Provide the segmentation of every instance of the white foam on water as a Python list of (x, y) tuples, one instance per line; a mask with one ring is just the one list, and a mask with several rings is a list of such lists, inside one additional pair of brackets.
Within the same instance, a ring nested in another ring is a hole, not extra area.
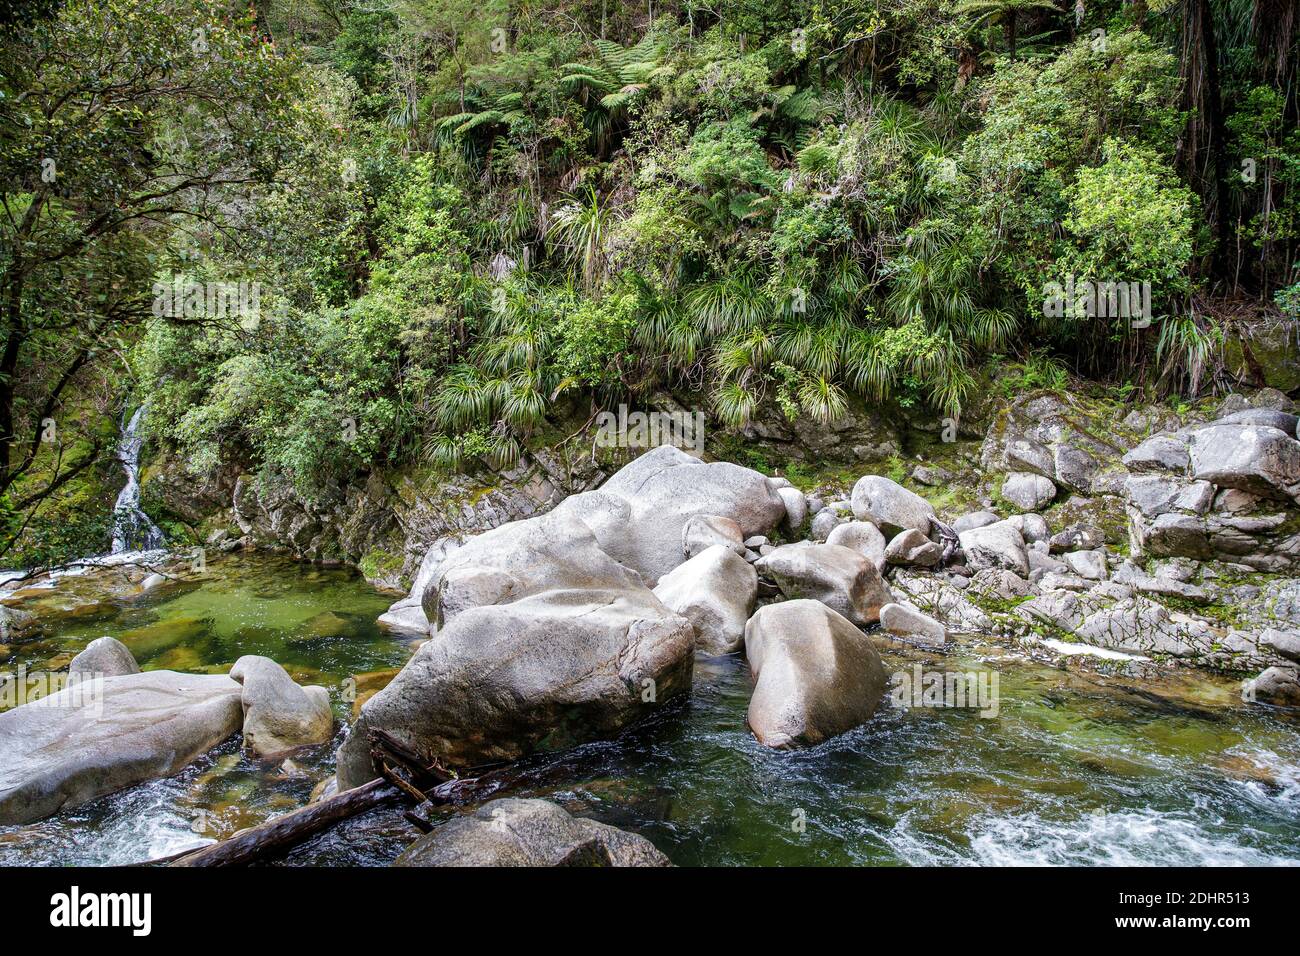
[(1108, 660), (1120, 660), (1141, 662), (1151, 660), (1147, 657), (1084, 644), (1066, 642), (1053, 638), (1042, 638), (1039, 643), (1058, 653), (1069, 656), (1075, 656), (1086, 655)]
[(1049, 820), (1036, 813), (1008, 816), (991, 816), (975, 821), (971, 838), (971, 863), (998, 866), (1049, 866), (1072, 865), (1116, 866), (1259, 866), (1296, 865), (1296, 860), (1242, 843), (1241, 832), (1228, 838), (1185, 816), (1145, 809), (1097, 813), (1085, 812), (1070, 820)]

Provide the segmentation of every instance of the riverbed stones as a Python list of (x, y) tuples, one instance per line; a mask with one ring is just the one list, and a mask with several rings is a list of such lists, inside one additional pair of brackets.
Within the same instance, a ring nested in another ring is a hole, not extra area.
[(733, 652), (743, 644), (745, 627), (757, 595), (758, 576), (753, 566), (725, 545), (713, 545), (661, 578), (653, 593), (668, 609), (685, 617), (695, 628), (697, 652), (709, 655), (720, 655)]
[(818, 600), (856, 624), (863, 626), (877, 622), (880, 607), (892, 599), (888, 588), (874, 564), (859, 552), (843, 546), (828, 544), (797, 543), (779, 547), (758, 561), (755, 566), (760, 574), (775, 581), (787, 598)]
[(143, 782), (173, 774), (238, 731), (242, 720), (239, 685), (225, 675), (197, 675), (160, 671), (78, 681), (52, 695), (0, 714), (0, 824), (25, 824)]
[(900, 636), (919, 636), (927, 643), (941, 645), (945, 643), (947, 638), (947, 631), (943, 624), (909, 605), (894, 603), (883, 605), (880, 614), (880, 623), (883, 631)]
[(785, 505), (786, 513), (784, 524), (787, 528), (793, 531), (798, 530), (808, 518), (808, 510), (806, 498), (802, 492), (795, 488), (786, 486), (775, 489)]
[[(449, 557), (425, 597), (425, 606), (441, 625), (390, 684), (368, 701), (339, 752), (339, 785), (347, 790), (373, 778), (368, 736), (371, 728), (381, 728), (412, 748), (434, 755), (455, 768), (520, 757), (613, 735), (690, 688), (696, 632), (689, 620), (669, 610), (642, 582), (641, 576), (604, 552), (589, 527), (571, 513), (558, 510), (477, 536)], [(673, 547), (680, 554), (680, 536)]]
[(942, 548), (919, 531), (909, 528), (895, 536), (889, 543), (885, 551), (885, 559), (888, 564), (913, 567), (924, 567), (931, 568), (938, 565), (942, 558)]
[(1023, 472), (1013, 472), (1008, 474), (1001, 488), (1002, 498), (1023, 511), (1037, 511), (1051, 502), (1056, 494), (1056, 486), (1050, 479), (1038, 474)]
[(887, 537), (892, 537), (905, 530), (914, 529), (925, 535), (929, 533), (932, 520), (935, 516), (934, 509), (925, 499), (884, 476), (868, 475), (858, 480), (852, 491), (851, 505), (854, 516), (859, 520), (865, 520), (876, 524)]
[(541, 799), (502, 798), (488, 802), (471, 813), (458, 816), (420, 838), (398, 857), (393, 865), (401, 867), (440, 866), (463, 867), (564, 867), (581, 866), (604, 867), (671, 867), (670, 860), (643, 837), (595, 821), (574, 817), (557, 804)]
[(843, 616), (814, 600), (791, 600), (761, 608), (747, 623), (745, 644), (747, 657), (756, 682), (747, 713), (747, 722), (759, 743), (770, 748), (785, 749), (811, 746), (865, 723), (877, 708), (887, 688), (883, 664), (868, 638)]
[(273, 756), (287, 753), (300, 747), (323, 744), (332, 738), (334, 723), (328, 692), (323, 686), (300, 686), (292, 680), (282, 666), (267, 657), (247, 655), (238, 660), (230, 672), (230, 678), (241, 685), (241, 705), (243, 709), (243, 741), (245, 749), (259, 756)]
[(973, 569), (1002, 568), (1013, 571), (1022, 577), (1028, 577), (1029, 571), (1026, 545), (1020, 531), (1008, 521), (1001, 521), (996, 523), (964, 531), (959, 534), (959, 541), (968, 565)]
[(99, 675), (105, 677), (112, 677), (140, 673), (140, 667), (128, 648), (113, 637), (105, 636), (92, 641), (78, 654), (72, 660), (69, 665), (69, 674)]
[(886, 565), (886, 539), (876, 525), (871, 522), (854, 520), (835, 526), (826, 539), (825, 543), (847, 547), (860, 553), (875, 565), (878, 571), (884, 572)]

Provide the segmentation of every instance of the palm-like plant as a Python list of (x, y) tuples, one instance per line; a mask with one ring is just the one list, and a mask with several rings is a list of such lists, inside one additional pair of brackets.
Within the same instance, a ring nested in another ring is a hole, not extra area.
[(464, 137), (479, 128), (495, 126), (508, 128), (526, 117), (524, 94), (515, 90), (492, 93), (473, 91), (466, 94), (466, 104), (475, 107), (440, 119), (435, 126), (439, 136), (445, 140), (454, 137)]
[(600, 196), (594, 187), (589, 185), (584, 193), (574, 196), (557, 207), (551, 218), (547, 238), (566, 251), (568, 257), (579, 266), (585, 287), (591, 289), (597, 286), (604, 277), (608, 266), (605, 244), (614, 221), (614, 210)]
[(639, 99), (655, 76), (663, 74), (667, 69), (659, 63), (663, 44), (653, 33), (649, 33), (631, 47), (624, 47), (604, 39), (594, 39), (592, 60), (585, 63), (574, 62), (561, 65), (561, 84), (571, 91), (595, 98), (600, 109), (588, 118), (591, 130), (602, 150), (607, 146), (614, 124), (625, 116), (632, 105)]
[(964, 0), (955, 10), (956, 14), (972, 15), (976, 24), (985, 22), (1002, 24), (1010, 58), (1015, 60), (1020, 15), (1036, 9), (1060, 12), (1059, 7), (1051, 0)]

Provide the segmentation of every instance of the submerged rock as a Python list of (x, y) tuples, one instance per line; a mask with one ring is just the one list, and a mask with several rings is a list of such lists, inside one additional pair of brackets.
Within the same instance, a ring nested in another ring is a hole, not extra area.
[(886, 690), (886, 678), (882, 663), (869, 638), (845, 618), (816, 600), (794, 600), (763, 607), (751, 618), (746, 628), (746, 653), (756, 682), (747, 713), (748, 726), (763, 746), (784, 749), (813, 745), (865, 723), (876, 709)]
[(1267, 669), (1243, 685), (1243, 697), (1246, 701), (1270, 704), (1278, 706), (1300, 707), (1300, 670), (1293, 666), (1275, 666)]
[(546, 800), (508, 798), (490, 801), (472, 813), (454, 818), (419, 839), (398, 857), (394, 866), (516, 866), (539, 867), (568, 866), (622, 867), (644, 866), (657, 867), (671, 866), (671, 862), (644, 837), (587, 819), (573, 817), (559, 806)]
[(278, 663), (266, 657), (249, 655), (239, 658), (229, 676), (242, 686), (241, 701), (244, 714), (243, 731), (244, 747), (261, 757), (282, 754), (299, 747), (327, 743), (333, 735), (333, 715), (327, 690), (320, 686), (298, 686)]
[(80, 681), (52, 695), (0, 714), (0, 824), (25, 824), (131, 786), (173, 774), (238, 731), (242, 720), (239, 685), (226, 676), (178, 674), (167, 670)]

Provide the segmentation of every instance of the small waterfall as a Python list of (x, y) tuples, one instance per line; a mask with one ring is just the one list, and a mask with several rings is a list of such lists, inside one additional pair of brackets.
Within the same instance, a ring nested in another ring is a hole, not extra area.
[(164, 542), (163, 533), (140, 508), (139, 455), (144, 440), (139, 431), (146, 409), (142, 403), (124, 425), (117, 455), (128, 480), (116, 499), (114, 511), (114, 527), (111, 552), (115, 554), (133, 549), (149, 550), (161, 547)]

